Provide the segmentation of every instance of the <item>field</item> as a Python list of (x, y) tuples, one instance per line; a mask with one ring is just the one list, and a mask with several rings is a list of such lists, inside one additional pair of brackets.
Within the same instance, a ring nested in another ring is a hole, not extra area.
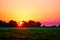
[(0, 28), (0, 40), (60, 40), (60, 28)]

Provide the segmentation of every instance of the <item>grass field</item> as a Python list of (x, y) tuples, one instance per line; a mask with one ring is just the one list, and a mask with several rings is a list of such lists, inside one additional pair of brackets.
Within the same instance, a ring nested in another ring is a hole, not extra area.
[(60, 40), (60, 28), (0, 28), (0, 40)]

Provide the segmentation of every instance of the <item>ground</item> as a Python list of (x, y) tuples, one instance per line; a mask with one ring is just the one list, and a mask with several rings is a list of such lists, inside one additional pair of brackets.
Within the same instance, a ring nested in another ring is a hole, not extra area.
[(0, 40), (6, 40), (4, 39), (9, 40), (26, 40), (24, 39), (29, 40), (60, 40), (60, 28), (20, 28), (22, 29), (18, 28), (0, 28)]

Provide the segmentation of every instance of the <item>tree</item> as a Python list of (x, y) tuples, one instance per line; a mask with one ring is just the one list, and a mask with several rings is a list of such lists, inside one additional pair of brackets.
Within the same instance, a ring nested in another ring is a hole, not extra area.
[(57, 26), (60, 27), (60, 25)]
[(57, 27), (54, 25), (50, 26), (53, 27)]
[(46, 27), (44, 24), (42, 27)]
[(28, 23), (28, 27), (36, 27), (36, 22), (32, 21), (34, 20), (29, 20)]
[(3, 22), (4, 21), (0, 20), (0, 27), (3, 27)]
[(27, 27), (27, 22), (26, 21), (22, 21), (22, 23), (20, 27), (22, 28)]
[(41, 23), (40, 22), (36, 22), (36, 26), (39, 27), (41, 27)]
[(18, 25), (16, 21), (10, 20), (9, 22), (9, 26), (12, 27), (17, 27)]
[(10, 25), (4, 21), (3, 22), (3, 27), (8, 27)]
[(8, 23), (7, 23), (4, 21), (0, 20), (0, 27), (8, 27)]

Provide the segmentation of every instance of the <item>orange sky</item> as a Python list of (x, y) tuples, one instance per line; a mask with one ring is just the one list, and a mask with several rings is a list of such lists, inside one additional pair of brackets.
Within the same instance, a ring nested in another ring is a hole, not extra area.
[(47, 22), (60, 21), (60, 0), (0, 0), (0, 19), (3, 20), (8, 21), (12, 19), (13, 20), (15, 20), (19, 22), (20, 21), (26, 20), (24, 21), (32, 20), (36, 21)]

